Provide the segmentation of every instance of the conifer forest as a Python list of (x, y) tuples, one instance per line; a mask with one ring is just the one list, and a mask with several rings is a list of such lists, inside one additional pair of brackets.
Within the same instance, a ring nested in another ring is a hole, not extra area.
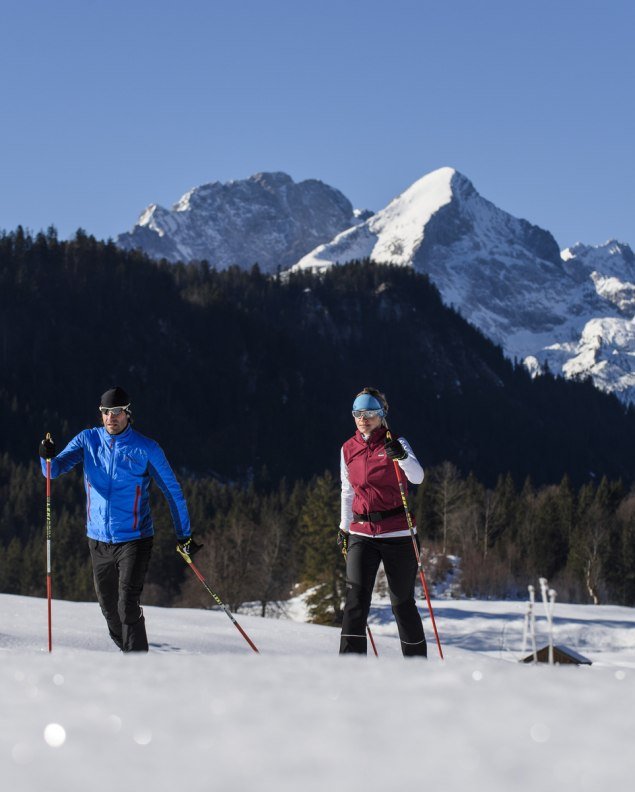
[[(0, 239), (0, 592), (42, 596), (45, 591), (44, 486), (36, 447), (46, 432), (52, 433), (59, 451), (81, 429), (99, 424), (98, 397), (109, 386), (120, 383), (131, 395), (135, 427), (161, 444), (183, 487), (195, 535), (203, 544), (199, 562), (231, 608), (257, 602), (263, 614), (297, 592), (309, 590), (314, 621), (335, 625), (341, 617), (345, 566), (336, 542), (339, 519), (339, 448), (354, 430), (350, 412), (353, 396), (367, 384), (387, 393), (391, 430), (407, 438), (427, 472), (423, 484), (410, 490), (410, 505), (416, 521), (428, 578), (434, 585), (453, 575), (457, 596), (521, 597), (538, 575), (548, 577), (560, 600), (635, 605), (635, 496), (632, 459), (635, 413), (613, 396), (601, 393), (589, 381), (574, 382), (547, 374), (534, 379), (442, 301), (426, 277), (408, 269), (356, 262), (323, 273), (263, 275), (258, 269), (216, 271), (206, 263), (183, 265), (157, 262), (78, 232), (72, 241), (59, 241), (55, 230), (33, 235), (19, 228)], [(85, 496), (80, 468), (53, 481), (54, 597), (79, 600), (94, 599), (84, 522)], [(152, 492), (156, 541), (143, 599), (147, 604), (209, 607), (204, 594), (178, 556), (168, 508), (160, 492)]]

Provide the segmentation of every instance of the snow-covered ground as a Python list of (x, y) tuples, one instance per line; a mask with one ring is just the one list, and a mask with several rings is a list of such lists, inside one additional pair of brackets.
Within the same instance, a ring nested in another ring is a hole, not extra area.
[[(46, 652), (47, 617), (45, 600), (0, 595), (0, 779), (6, 792), (45, 792), (163, 790), (386, 790), (574, 790), (631, 789), (635, 768), (632, 745), (635, 722), (635, 609), (556, 604), (555, 623), (556, 643), (565, 643), (594, 661), (589, 667), (520, 664), (524, 608), (522, 603), (437, 600), (433, 603), (446, 659), (440, 660), (427, 618), (430, 660), (403, 661), (387, 604), (381, 600), (373, 609), (371, 624), (381, 657), (338, 658), (338, 630), (285, 619), (264, 619), (240, 613), (237, 618), (261, 651), (256, 656), (223, 612), (145, 608), (151, 652), (142, 656), (123, 656), (110, 642), (97, 604), (53, 601), (53, 653)], [(538, 605), (539, 646), (544, 643), (545, 620)]]

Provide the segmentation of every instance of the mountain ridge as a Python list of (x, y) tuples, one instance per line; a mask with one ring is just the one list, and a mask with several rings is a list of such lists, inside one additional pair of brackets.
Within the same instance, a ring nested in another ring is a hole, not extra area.
[(551, 232), (504, 211), (479, 194), (472, 182), (455, 168), (445, 166), (422, 176), (375, 214), (357, 211), (339, 191), (314, 179), (296, 183), (283, 172), (264, 173), (223, 184), (215, 182), (190, 190), (169, 211), (153, 204), (145, 210), (133, 232), (119, 236), (116, 244), (125, 249), (141, 248), (150, 256), (174, 262), (206, 259), (219, 270), (234, 263), (245, 269), (258, 262), (264, 272), (309, 270), (324, 271), (334, 265), (368, 258), (381, 263), (410, 267), (429, 276), (447, 305), (452, 306), (502, 348), (510, 359), (522, 360), (533, 376), (548, 369), (569, 378), (590, 377), (599, 389), (617, 393), (624, 402), (635, 402), (635, 255), (628, 245), (612, 240), (598, 247), (579, 243), (561, 251)]
[[(575, 379), (589, 376), (600, 389), (618, 394), (625, 402), (635, 401), (635, 367), (631, 363), (635, 347), (635, 284), (622, 279), (629, 276), (635, 282), (635, 257), (629, 246), (612, 240), (603, 246), (575, 245), (561, 253), (555, 239), (548, 231), (509, 214), (478, 194), (471, 181), (453, 168), (442, 168), (425, 175), (368, 220), (307, 254), (292, 269), (321, 270), (364, 254), (381, 263), (409, 266), (428, 275), (439, 289), (445, 303), (451, 305), (501, 347), (510, 358), (523, 360), (533, 375), (549, 369)], [(611, 354), (600, 354), (608, 347)]]
[(283, 172), (262, 172), (243, 180), (207, 183), (189, 190), (169, 210), (152, 203), (142, 213), (132, 231), (118, 235), (116, 244), (124, 250), (141, 249), (153, 258), (164, 258), (173, 263), (180, 261), (207, 260), (220, 270), (235, 264), (246, 269), (257, 262), (263, 271), (272, 273), (290, 266), (308, 250), (358, 222), (367, 215), (356, 215), (351, 203), (340, 191), (313, 178), (297, 183)]

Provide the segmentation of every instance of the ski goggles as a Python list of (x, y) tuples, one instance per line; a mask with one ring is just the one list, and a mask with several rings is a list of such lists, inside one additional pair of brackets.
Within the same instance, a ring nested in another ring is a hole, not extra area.
[(352, 410), (352, 416), (356, 419), (364, 418), (369, 419), (377, 417), (384, 417), (384, 409), (372, 409), (370, 410)]
[(108, 415), (110, 414), (116, 417), (120, 416), (123, 412), (127, 412), (131, 404), (129, 404), (123, 407), (113, 407), (111, 408), (100, 406), (99, 409), (102, 415)]

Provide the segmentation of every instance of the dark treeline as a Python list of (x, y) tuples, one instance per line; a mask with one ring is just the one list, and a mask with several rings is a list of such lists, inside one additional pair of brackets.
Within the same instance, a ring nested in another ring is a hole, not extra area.
[[(44, 594), (43, 481), (34, 460), (39, 439), (49, 430), (60, 448), (79, 431), (98, 422), (97, 401), (104, 389), (117, 382), (131, 392), (137, 429), (160, 442), (183, 483), (196, 533), (205, 541), (200, 564), (229, 604), (273, 602), (287, 597), (296, 584), (312, 588), (313, 618), (337, 622), (341, 607), (344, 566), (334, 541), (339, 515), (338, 469), (340, 444), (352, 433), (351, 396), (370, 383), (387, 391), (392, 429), (406, 436), (429, 474), (412, 498), (432, 579), (441, 579), (453, 553), (461, 558), (461, 592), (481, 596), (516, 595), (540, 574), (549, 577), (563, 598), (634, 603), (632, 449), (635, 413), (587, 382), (572, 382), (548, 375), (532, 380), (522, 366), (507, 361), (499, 349), (442, 302), (427, 278), (410, 270), (357, 262), (317, 275), (303, 273), (274, 277), (234, 268), (219, 273), (206, 264), (168, 265), (79, 233), (71, 242), (58, 241), (54, 228), (33, 237), (19, 229), (0, 239), (0, 591)], [(81, 599), (93, 597), (84, 532), (84, 492), (77, 471), (54, 482), (54, 596)], [(208, 605), (206, 594), (177, 555), (167, 509), (159, 495), (154, 505), (158, 531), (145, 602), (160, 604)]]
[(350, 406), (352, 395), (369, 383), (385, 390), (392, 405), (391, 428), (404, 432), (427, 468), (450, 459), (465, 475), (471, 471), (490, 487), (501, 471), (509, 471), (518, 486), (529, 474), (537, 484), (556, 483), (567, 473), (577, 487), (592, 477), (631, 480), (635, 413), (588, 383), (571, 382), (548, 375), (532, 380), (524, 369), (505, 359), (500, 350), (443, 303), (427, 278), (409, 269), (358, 263), (333, 268), (321, 276), (303, 273), (274, 278), (233, 268), (219, 273), (206, 265), (174, 265), (153, 262), (137, 252), (125, 252), (79, 232), (73, 241), (59, 242), (54, 230), (33, 237), (20, 230), (0, 237), (0, 449), (21, 463), (30, 460), (44, 431), (50, 431), (61, 448), (74, 434), (97, 421), (97, 399), (115, 381), (131, 393), (138, 429), (159, 441), (176, 469), (242, 482), (266, 468), (272, 485), (283, 477), (306, 480), (323, 469), (337, 470), (339, 446), (351, 431)]
[[(487, 489), (473, 476), (463, 477), (451, 462), (430, 469), (423, 484), (412, 494), (411, 506), (419, 528), (429, 583), (443, 583), (452, 569), (456, 595), (483, 597), (524, 597), (527, 584), (544, 575), (558, 591), (558, 600), (635, 605), (635, 492), (607, 479), (573, 488), (569, 480), (535, 489), (529, 480), (517, 489), (510, 475), (501, 476), (493, 488)], [(247, 602), (258, 603), (262, 614), (299, 591), (311, 588), (310, 606), (313, 620), (336, 624), (341, 617), (344, 594), (344, 565), (336, 540), (339, 511), (339, 483), (329, 470), (307, 482), (283, 482), (273, 488), (254, 483), (240, 487), (209, 478), (184, 478), (183, 486), (197, 537), (205, 544), (196, 560), (213, 587), (234, 610)], [(43, 478), (37, 464), (20, 465), (0, 456), (0, 592), (45, 596), (45, 562)], [(79, 600), (94, 599), (84, 527), (85, 500), (81, 474), (74, 472), (53, 481), (53, 584), (55, 597)], [(211, 607), (214, 603), (175, 551), (175, 540), (165, 500), (154, 490), (153, 501), (156, 528), (155, 547), (144, 596), (145, 604)], [(455, 556), (461, 558), (456, 575)]]

